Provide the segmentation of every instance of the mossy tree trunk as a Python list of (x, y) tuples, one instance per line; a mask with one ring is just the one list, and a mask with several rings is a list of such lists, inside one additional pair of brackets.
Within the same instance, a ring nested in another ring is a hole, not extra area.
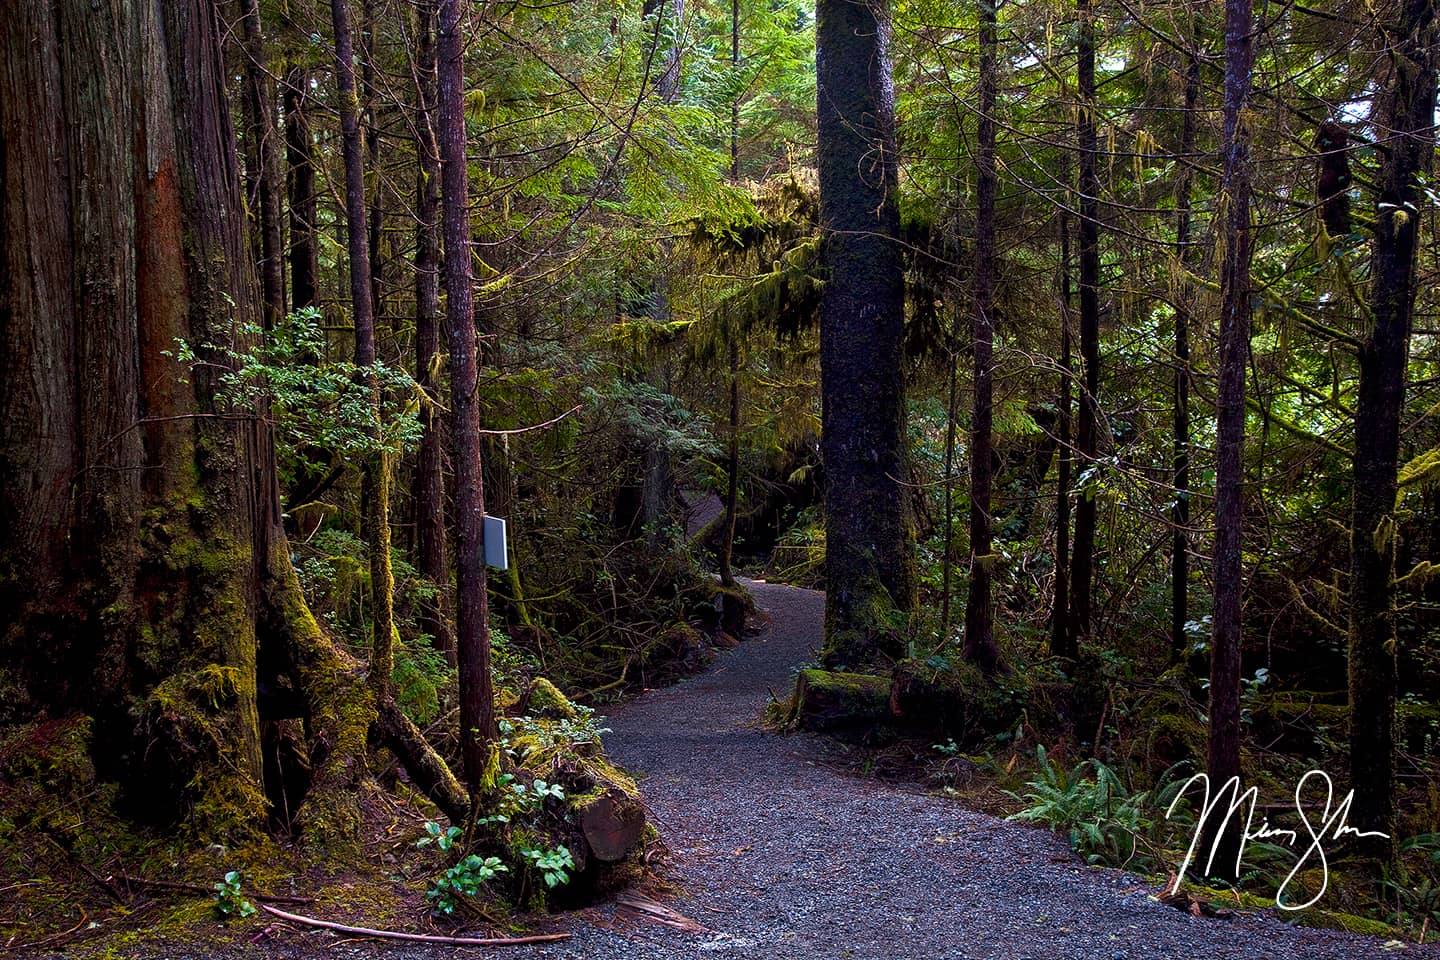
[(893, 629), (893, 613), (913, 611), (916, 601), (916, 577), (908, 494), (901, 485), (907, 476), (902, 359), (904, 308), (903, 264), (898, 243), (897, 168), (888, 14), (883, 6), (854, 0), (821, 0), (817, 7), (818, 152), (825, 280), (821, 305), (822, 458), (825, 472), (826, 562), (826, 649), (829, 662), (856, 665), (903, 654), (903, 641)]
[[(1381, 174), (1371, 272), (1371, 323), (1360, 349), (1352, 504), (1349, 638), (1350, 764), (1355, 797), (1352, 821), (1362, 829), (1394, 834), (1394, 719), (1397, 679), (1394, 609), (1395, 509), (1401, 414), (1403, 410), (1415, 292), (1415, 261), (1420, 228), (1421, 177), (1430, 170), (1434, 149), (1437, 41), (1434, 5), (1428, 0), (1406, 0), (1385, 30), (1393, 69), (1389, 87), (1380, 101), (1380, 129), (1390, 133)], [(1383, 856), (1391, 848), (1377, 838), (1372, 847)]]
[[(281, 709), (304, 718), (311, 801), (298, 824), (320, 842), (354, 839), (356, 782), (373, 708), (347, 659), (328, 642), (306, 610), (280, 523), (269, 436), (256, 410), (226, 408), (216, 398), (216, 381), (245, 323), (258, 319), (259, 304), (244, 240), (240, 184), (215, 7), (204, 0), (161, 0), (128, 13), (75, 0), (25, 1), (1, 17), (0, 153), (0, 338), (12, 369), (0, 387), (0, 653), (30, 699), (11, 712), (85, 712), (97, 718), (94, 752), (100, 772), (120, 781), (133, 809), (158, 819), (184, 814), (203, 837), (234, 836), (264, 827), (267, 804), (259, 727)], [(175, 357), (178, 338), (196, 346), (203, 362), (190, 370)]]

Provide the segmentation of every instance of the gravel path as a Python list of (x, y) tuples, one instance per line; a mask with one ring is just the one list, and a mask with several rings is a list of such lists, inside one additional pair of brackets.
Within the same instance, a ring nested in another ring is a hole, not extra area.
[(627, 768), (639, 772), (652, 817), (673, 850), (684, 895), (669, 905), (711, 929), (690, 935), (641, 921), (607, 923), (608, 910), (594, 911), (602, 925), (573, 923), (574, 940), (530, 954), (558, 958), (689, 958), (709, 956), (812, 958), (1091, 958), (1106, 960), (1149, 958), (1335, 958), (1440, 956), (1432, 947), (1385, 950), (1378, 939), (1289, 926), (1266, 916), (1224, 921), (1194, 918), (1148, 899), (1149, 888), (1130, 874), (1084, 867), (1056, 835), (965, 810), (949, 801), (854, 777), (817, 763), (818, 745), (803, 735), (782, 737), (757, 729), (756, 718), (770, 691), (787, 691), (794, 666), (812, 657), (823, 618), (822, 593), (756, 582), (749, 587), (771, 623), (759, 636), (722, 655), (714, 669), (676, 686), (648, 693), (611, 716), (605, 745)]

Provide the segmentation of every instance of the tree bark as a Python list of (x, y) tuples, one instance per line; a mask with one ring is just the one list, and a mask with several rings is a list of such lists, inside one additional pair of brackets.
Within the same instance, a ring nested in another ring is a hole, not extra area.
[(286, 74), (283, 103), (284, 107), (288, 174), (290, 301), (292, 309), (299, 310), (317, 305), (318, 247), (316, 238), (317, 198), (310, 125), (305, 111), (309, 101), (310, 72), (302, 67), (293, 67)]
[[(427, 396), (438, 400), (442, 384), (436, 374), (440, 355), (439, 332), (440, 251), (438, 242), (441, 170), (434, 128), (434, 110), (437, 94), (435, 39), (436, 0), (425, 0), (420, 4), (417, 137), (418, 170), (416, 201), (415, 295), (416, 299), (416, 380)], [(437, 597), (422, 608), (422, 627), (433, 639), (433, 644), (453, 662), (456, 653), (452, 628), (444, 479), (444, 429), (438, 406), (425, 403), (419, 413), (422, 429), (413, 487), (417, 570), (437, 586)]]
[(253, 155), (257, 166), (249, 178), (255, 185), (255, 193), (247, 199), (259, 236), (259, 270), (266, 327), (274, 327), (285, 315), (284, 264), (282, 252), (280, 214), (280, 176), (278, 130), (275, 115), (275, 89), (267, 64), (258, 0), (243, 0), (242, 27), (244, 52), (246, 137), (251, 141), (247, 156)]
[[(1176, 291), (1174, 310), (1174, 352), (1173, 493), (1171, 575), (1172, 596), (1171, 611), (1171, 661), (1179, 663), (1187, 647), (1190, 499), (1189, 477), (1190, 449), (1189, 401), (1190, 361), (1189, 339), (1190, 309), (1189, 290), (1183, 288)], [(1195, 149), (1196, 121), (1201, 77), (1199, 57), (1191, 55), (1187, 69), (1180, 146), (1181, 161), (1176, 203), (1176, 233), (1175, 256), (1183, 267), (1191, 264), (1191, 199), (1194, 171), (1190, 158)]]
[[(1075, 450), (1083, 471), (1097, 469), (1098, 444), (1099, 332), (1099, 247), (1095, 64), (1095, 30), (1090, 0), (1077, 0), (1079, 23), (1078, 60), (1078, 88), (1081, 101), (1078, 126), (1079, 183), (1079, 317), (1080, 355), (1083, 377), (1079, 398)], [(1070, 606), (1068, 647), (1077, 651), (1090, 638), (1093, 601), (1093, 573), (1096, 542), (1096, 502), (1093, 493), (1087, 490), (1076, 501), (1074, 535), (1069, 582)]]
[(473, 798), (481, 785), (495, 731), (483, 541), (484, 504), (478, 395), (478, 363), (473, 303), (465, 132), (463, 41), (461, 30), (465, 0), (441, 0), (438, 40), (439, 138), (442, 173), (442, 218), (445, 243), (445, 270), (452, 379), (451, 422), (452, 459), (456, 476), (455, 521), (457, 534), (456, 581), (456, 639), (460, 689), (461, 750), (464, 762), (464, 778)]
[[(219, 375), (260, 316), (244, 236), (240, 181), (215, 7), (204, 0), (160, 0), (126, 16), (76, 0), (19, 3), (0, 22), (0, 175), (0, 336), (12, 371), (0, 383), (0, 515), (6, 535), (0, 546), (0, 649), (7, 670), (23, 678), (33, 712), (84, 712), (93, 718), (91, 752), (101, 774), (119, 781), (131, 808), (156, 821), (186, 818), (205, 837), (236, 838), (264, 827), (269, 802), (259, 731), (266, 686), (290, 685), (304, 706), (311, 795), (325, 815), (297, 823), (313, 840), (354, 842), (359, 820), (354, 804), (369, 717), (368, 697), (305, 608), (282, 528), (263, 416), (217, 400)], [(188, 370), (175, 355), (176, 339), (192, 344), (203, 362)]]
[(994, 638), (992, 585), (994, 565), (992, 538), (993, 416), (993, 351), (995, 296), (995, 198), (996, 192), (995, 147), (996, 135), (994, 114), (997, 92), (996, 63), (996, 0), (980, 0), (979, 100), (977, 121), (977, 214), (974, 291), (973, 342), (974, 381), (971, 438), (970, 582), (966, 611), (964, 654), (988, 673), (999, 666), (999, 652)]
[[(1071, 324), (1072, 305), (1070, 223), (1068, 209), (1061, 207), (1060, 219), (1061, 366), (1059, 378), (1057, 422), (1057, 487), (1056, 502), (1055, 583), (1051, 617), (1050, 651), (1054, 655), (1074, 660), (1078, 652), (1069, 628), (1071, 494), (1073, 453), (1071, 431), (1071, 387), (1073, 376)], [(1067, 159), (1062, 166), (1068, 206), (1071, 186), (1070, 167)]]
[[(1250, 221), (1249, 134), (1242, 117), (1248, 96), (1253, 58), (1252, 0), (1226, 0), (1222, 199), (1226, 235), (1221, 275), (1220, 360), (1217, 391), (1216, 514), (1213, 632), (1211, 652), (1207, 772), (1215, 790), (1240, 773), (1240, 671), (1241, 667), (1243, 576), (1242, 550), (1245, 402), (1245, 380), (1251, 315), (1250, 264), (1252, 239)], [(1237, 877), (1242, 838), (1231, 828), (1221, 840), (1215, 869), (1216, 875)]]
[[(370, 431), (377, 444), (380, 439), (379, 422), (381, 404), (378, 381), (373, 367), (376, 361), (375, 328), (366, 211), (364, 160), (354, 68), (354, 48), (348, 0), (331, 0), (335, 36), (336, 70), (345, 179), (345, 208), (354, 337), (354, 361), (371, 393), (374, 423)], [(390, 482), (389, 455), (381, 449), (371, 453), (363, 466), (362, 499), (364, 536), (369, 554), (372, 631), (370, 685), (379, 701), (390, 698), (394, 665), (393, 577), (390, 552), (389, 505)]]
[(891, 620), (891, 610), (909, 614), (917, 604), (912, 530), (902, 480), (907, 477), (902, 358), (904, 303), (903, 266), (898, 242), (897, 179), (893, 84), (889, 52), (890, 24), (884, 7), (854, 0), (821, 0), (817, 6), (818, 156), (825, 281), (821, 303), (822, 458), (825, 471), (826, 559), (826, 655), (828, 662), (855, 665), (904, 654), (903, 643)]
[[(1395, 834), (1393, 736), (1397, 678), (1394, 608), (1394, 571), (1397, 531), (1395, 517), (1400, 428), (1406, 388), (1409, 344), (1415, 299), (1415, 264), (1420, 225), (1421, 177), (1430, 170), (1434, 150), (1437, 38), (1434, 4), (1426, 0), (1404, 0), (1396, 21), (1385, 26), (1393, 73), (1380, 105), (1377, 129), (1389, 141), (1382, 166), (1371, 262), (1371, 323), (1360, 349), (1352, 501), (1349, 633), (1350, 769), (1355, 795), (1351, 821), (1360, 829)], [(1393, 844), (1374, 837), (1369, 844), (1373, 852), (1388, 857)]]

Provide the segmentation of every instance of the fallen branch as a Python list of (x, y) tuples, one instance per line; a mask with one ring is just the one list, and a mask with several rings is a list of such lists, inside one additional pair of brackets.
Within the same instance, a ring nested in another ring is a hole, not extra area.
[[(110, 880), (119, 880), (127, 885), (131, 884), (147, 887), (208, 896), (213, 896), (216, 892), (212, 887), (196, 884), (173, 881), (157, 880), (123, 874), (119, 874), (105, 879)], [(262, 903), (276, 903), (302, 905), (316, 903), (315, 899), (306, 897), (275, 895), (245, 891), (244, 897)]]
[(472, 938), (387, 931), (347, 925), (294, 914), (261, 904), (261, 909), (281, 919), (295, 923), (355, 936), (463, 946), (511, 946), (554, 942), (570, 938), (572, 934), (566, 933), (536, 935), (512, 938)]

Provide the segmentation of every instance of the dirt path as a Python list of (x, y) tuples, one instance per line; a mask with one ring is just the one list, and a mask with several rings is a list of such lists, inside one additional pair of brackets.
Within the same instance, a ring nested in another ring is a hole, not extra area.
[[(817, 958), (1224, 958), (1355, 958), (1397, 955), (1375, 939), (1293, 927), (1264, 916), (1221, 921), (1193, 918), (1149, 899), (1139, 879), (1116, 871), (1085, 868), (1054, 835), (963, 810), (950, 801), (843, 774), (816, 762), (814, 741), (765, 733), (754, 724), (770, 690), (786, 691), (795, 665), (810, 658), (819, 638), (824, 596), (811, 590), (757, 583), (750, 587), (771, 623), (760, 635), (722, 656), (713, 670), (676, 686), (648, 693), (611, 716), (607, 748), (629, 768), (640, 772), (651, 816), (673, 849), (685, 895), (670, 905), (711, 929), (708, 933), (683, 933), (645, 922), (611, 922), (609, 909), (592, 910), (592, 922), (573, 922), (575, 939), (530, 955), (575, 958), (688, 958), (710, 956)], [(1400, 956), (1437, 956), (1436, 950), (1411, 946)]]

